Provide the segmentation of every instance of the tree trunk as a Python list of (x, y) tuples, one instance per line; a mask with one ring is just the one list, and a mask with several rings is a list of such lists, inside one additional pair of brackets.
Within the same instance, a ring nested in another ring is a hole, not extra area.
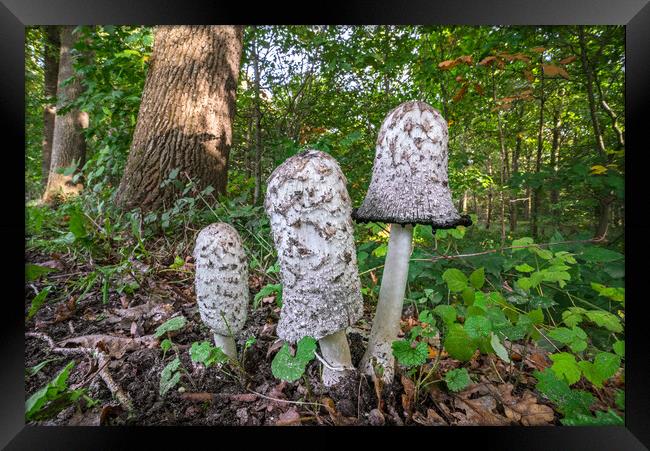
[(261, 129), (260, 86), (259, 61), (259, 56), (257, 46), (257, 36), (254, 35), (252, 45), (253, 70), (254, 76), (254, 88), (255, 92), (254, 107), (255, 136), (254, 171), (255, 184), (254, 186), (253, 205), (259, 204), (262, 181), (262, 163), (261, 159), (262, 145)]
[[(552, 138), (552, 142), (550, 158), (550, 166), (554, 174), (552, 182), (554, 186), (550, 191), (550, 201), (552, 206), (555, 206), (559, 200), (559, 192), (556, 186), (557, 186), (556, 174), (558, 167), (557, 163), (560, 144), (561, 109), (561, 105), (554, 111)], [(558, 209), (553, 209), (553, 216), (557, 221), (558, 217)]]
[(226, 193), (229, 150), (232, 142), (232, 124), (235, 114), (235, 100), (242, 48), (242, 26), (196, 26), (160, 26), (155, 29), (154, 44), (133, 139), (125, 171), (116, 195), (117, 204), (126, 209), (141, 207), (144, 211), (171, 205), (180, 191), (171, 183), (161, 185), (175, 168), (180, 171), (178, 177), (185, 183), (190, 177), (201, 190), (211, 185), (217, 193)]
[[(486, 225), (484, 229), (489, 230), (491, 223), (492, 209), (493, 189), (491, 184), (488, 188), (488, 194), (486, 214)], [(491, 161), (488, 160), (488, 174), (491, 178), (492, 174), (492, 166)]]
[[(516, 142), (512, 158), (512, 170), (511, 174), (518, 173), (519, 169), (519, 157), (521, 153), (521, 147), (523, 139), (523, 121), (524, 107), (522, 102), (519, 115), (519, 125), (516, 137)], [(515, 233), (517, 226), (517, 203), (515, 200), (516, 196), (511, 192), (509, 209), (510, 219), (510, 229), (511, 233)]]
[[(44, 202), (50, 202), (58, 195), (72, 195), (81, 191), (82, 185), (73, 183), (73, 174), (65, 175), (58, 172), (62, 169), (75, 165), (80, 170), (85, 162), (86, 146), (83, 129), (88, 127), (88, 113), (73, 108), (64, 114), (57, 114), (54, 121), (51, 156), (48, 181), (43, 198)], [(74, 59), (72, 53), (72, 49), (78, 38), (73, 26), (63, 26), (60, 32), (60, 49), (58, 79), (58, 111), (71, 102), (77, 99), (83, 90), (80, 77), (74, 71)], [(62, 83), (72, 77), (71, 82), (62, 87)]]
[(60, 39), (58, 26), (43, 26), (45, 34), (44, 65), (44, 95), (46, 100), (46, 104), (44, 108), (44, 128), (42, 148), (42, 185), (44, 189), (47, 185), (50, 167), (56, 110), (57, 82), (59, 67)]
[[(503, 246), (505, 242), (506, 234), (505, 201), (505, 194), (504, 187), (505, 183), (507, 166), (508, 166), (506, 152), (504, 135), (501, 117), (501, 109), (496, 109), (498, 133), (498, 138), (500, 153), (500, 206), (501, 246)], [(492, 82), (492, 86), (493, 102), (495, 107), (497, 106), (496, 91), (496, 87), (494, 66), (492, 66), (491, 76)]]
[[(543, 71), (540, 71), (541, 84), (540, 105), (539, 127), (538, 131), (537, 150), (535, 164), (535, 174), (540, 173), (542, 161), (543, 139), (544, 117), (545, 96), (544, 89), (544, 76)], [(530, 220), (531, 232), (532, 238), (537, 238), (539, 232), (538, 227), (539, 211), (541, 204), (541, 193), (542, 189), (541, 186), (533, 189), (533, 196), (531, 216)], [(540, 54), (540, 67), (543, 61)]]

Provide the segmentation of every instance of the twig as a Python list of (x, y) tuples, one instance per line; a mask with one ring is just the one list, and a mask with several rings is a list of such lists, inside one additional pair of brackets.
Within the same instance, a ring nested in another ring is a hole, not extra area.
[(254, 391), (250, 389), (245, 389), (249, 392), (266, 399), (278, 402), (282, 402), (286, 403), (302, 405), (312, 405), (322, 407), (327, 407), (323, 404), (319, 403), (307, 402), (284, 400), (276, 398), (270, 397)]
[(110, 359), (106, 353), (98, 349), (94, 349), (84, 347), (68, 348), (57, 347), (51, 337), (43, 333), (35, 332), (29, 332), (25, 334), (28, 337), (38, 338), (48, 343), (51, 352), (58, 353), (66, 355), (79, 354), (95, 357), (98, 361), (99, 368), (98, 372), (106, 385), (114, 396), (127, 411), (133, 411), (133, 404), (130, 398), (114, 380), (108, 371), (108, 366)]

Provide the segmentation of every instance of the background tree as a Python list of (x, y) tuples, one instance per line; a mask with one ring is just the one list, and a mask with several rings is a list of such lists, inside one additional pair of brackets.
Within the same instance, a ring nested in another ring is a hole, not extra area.
[(185, 174), (203, 188), (211, 186), (219, 193), (224, 193), (227, 185), (228, 154), (232, 140), (232, 123), (235, 113), (235, 99), (242, 48), (242, 26), (161, 26), (155, 29), (154, 46), (127, 165), (116, 196), (118, 204), (125, 208), (141, 207), (147, 209), (170, 205), (178, 191), (174, 184), (160, 185), (172, 174)]
[[(73, 103), (81, 93), (83, 89), (81, 77), (76, 74), (74, 68), (75, 61), (78, 56), (75, 52), (74, 47), (79, 38), (79, 32), (72, 26), (62, 26), (60, 30), (60, 52), (58, 78), (58, 97), (57, 112), (54, 123), (50, 166), (48, 180), (43, 199), (47, 202), (52, 200), (57, 194), (71, 194), (76, 193), (81, 189), (81, 185), (73, 180), (76, 169), (81, 168), (85, 162), (86, 150), (86, 144), (83, 129), (88, 127), (88, 114), (74, 106)], [(71, 167), (75, 169), (61, 172)]]
[(46, 188), (50, 167), (56, 110), (57, 81), (59, 70), (59, 64), (60, 42), (59, 30), (57, 26), (48, 25), (43, 27), (45, 35), (43, 70), (44, 74), (44, 93), (47, 103), (44, 108), (44, 121), (43, 140), (42, 163), (42, 183), (44, 188)]

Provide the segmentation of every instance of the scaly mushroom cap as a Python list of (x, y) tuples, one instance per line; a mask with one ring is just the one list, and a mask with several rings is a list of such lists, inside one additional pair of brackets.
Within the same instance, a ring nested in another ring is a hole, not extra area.
[(247, 317), (247, 309), (249, 301), (248, 276), (248, 267), (241, 239), (237, 231), (227, 223), (215, 223), (206, 227), (198, 234), (194, 250), (195, 268), (195, 288), (201, 320), (216, 333), (225, 336), (239, 332), (243, 327)]
[(284, 340), (293, 343), (306, 336), (318, 339), (341, 330), (354, 323), (362, 316), (363, 309), (351, 218), (351, 203), (346, 187), (346, 180), (335, 159), (325, 153), (313, 149), (295, 155), (276, 168), (269, 178), (265, 204), (266, 211), (270, 219), (271, 229), (280, 264), (283, 287), (283, 304), (277, 331), (278, 336)]
[(412, 101), (401, 104), (388, 114), (381, 127), (376, 145), (376, 151), (371, 182), (363, 204), (351, 215), (357, 222), (381, 222), (403, 224), (431, 224), (434, 229), (451, 228), (461, 225), (470, 225), (471, 221), (468, 216), (460, 216), (453, 204), (448, 182), (448, 130), (446, 122), (439, 112), (424, 102)]

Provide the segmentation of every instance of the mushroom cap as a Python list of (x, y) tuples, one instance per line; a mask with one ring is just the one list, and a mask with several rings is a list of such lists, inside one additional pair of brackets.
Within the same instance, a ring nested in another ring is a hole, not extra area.
[(448, 183), (448, 124), (439, 112), (424, 102), (410, 101), (401, 104), (389, 113), (381, 126), (376, 145), (376, 151), (371, 182), (363, 203), (351, 216), (358, 222), (381, 222), (403, 224), (428, 224), (436, 228), (452, 228), (458, 225), (470, 225), (471, 221), (468, 216), (460, 216), (453, 203)]
[(247, 317), (247, 309), (249, 301), (248, 274), (248, 266), (241, 238), (236, 230), (227, 223), (214, 223), (201, 230), (197, 237), (193, 255), (195, 260), (195, 288), (201, 320), (216, 333), (227, 336), (238, 333), (243, 327)]
[(352, 325), (362, 316), (363, 310), (353, 233), (354, 228), (351, 216), (351, 201), (346, 188), (346, 180), (336, 160), (324, 152), (308, 150), (291, 157), (273, 171), (268, 180), (265, 208), (270, 220), (272, 234), (280, 265), (283, 288), (283, 303), (277, 330), (278, 336), (284, 340), (293, 343), (306, 336), (319, 339)]

